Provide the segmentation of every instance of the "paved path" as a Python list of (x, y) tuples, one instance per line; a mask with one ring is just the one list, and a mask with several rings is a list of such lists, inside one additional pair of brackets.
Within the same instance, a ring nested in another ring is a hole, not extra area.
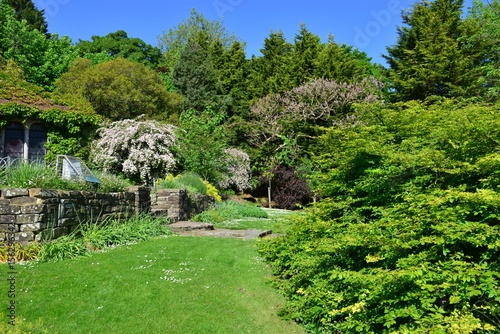
[(229, 237), (235, 238), (246, 239), (254, 239), (260, 237), (262, 237), (273, 234), (271, 230), (239, 230), (219, 229), (215, 229), (213, 224), (195, 222), (187, 221), (182, 221), (170, 224), (169, 223), (169, 227), (176, 233), (180, 235), (197, 236)]

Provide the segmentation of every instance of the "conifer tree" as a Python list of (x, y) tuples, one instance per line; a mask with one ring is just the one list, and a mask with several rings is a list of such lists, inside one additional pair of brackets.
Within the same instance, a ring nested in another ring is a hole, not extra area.
[(427, 1), (416, 2), (411, 11), (403, 13), (403, 22), (407, 25), (398, 28), (398, 40), (396, 45), (387, 48), (388, 54), (384, 56), (390, 65), (390, 76), (393, 86), (397, 93), (397, 98), (402, 100), (421, 99), (434, 95), (447, 97), (454, 96), (463, 96), (472, 83), (476, 66), (477, 58), (475, 51), (465, 49), (463, 39), (466, 32), (461, 16), (463, 5), (463, 0), (441, 0)]
[(320, 51), (321, 46), (319, 37), (311, 32), (306, 28), (305, 24), (300, 24), (300, 30), (296, 35), (294, 41), (292, 58), (293, 58), (291, 75), (294, 86), (298, 86), (314, 78), (316, 59)]
[(340, 45), (335, 42), (333, 35), (329, 35), (327, 43), (323, 44), (321, 49), (315, 61), (315, 72), (314, 74), (316, 78), (322, 78), (344, 82), (351, 82), (358, 81), (366, 77), (373, 76), (377, 78), (381, 76), (381, 66), (373, 64), (367, 54), (344, 44)]
[(494, 0), (486, 4), (479, 0), (475, 0), (467, 18), (465, 22), (468, 28), (472, 32), (467, 40), (466, 48), (479, 51), (480, 59), (478, 71), (479, 71), (476, 84), (478, 88), (478, 95), (488, 100), (498, 100), (500, 93), (500, 0)]
[(259, 98), (267, 95), (267, 94), (283, 92), (293, 87), (290, 77), (290, 67), (292, 51), (292, 45), (286, 40), (282, 31), (276, 32), (272, 31), (269, 36), (265, 39), (263, 48), (261, 49), (262, 57), (252, 57), (250, 77), (250, 90), (253, 98)]
[(31, 29), (35, 29), (49, 37), (50, 35), (48, 32), (48, 25), (45, 18), (45, 10), (39, 10), (35, 5), (32, 0), (2, 0), (10, 6), (15, 10), (16, 17), (19, 21), (26, 20)]
[(218, 74), (209, 51), (210, 47), (209, 37), (205, 32), (201, 31), (194, 36), (190, 38), (185, 48), (181, 50), (179, 60), (173, 68), (172, 75), (172, 83), (185, 98), (183, 109), (193, 109), (199, 112), (203, 112), (209, 106), (217, 110), (220, 108), (226, 109), (227, 103), (222, 95), (222, 89), (219, 79)]

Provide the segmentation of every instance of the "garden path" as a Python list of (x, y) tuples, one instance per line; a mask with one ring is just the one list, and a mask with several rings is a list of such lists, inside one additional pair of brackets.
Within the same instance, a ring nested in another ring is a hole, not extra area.
[(169, 226), (172, 230), (174, 232), (180, 235), (195, 236), (205, 236), (224, 237), (228, 237), (244, 239), (254, 239), (258, 237), (263, 238), (261, 237), (267, 236), (272, 234), (272, 230), (255, 230), (257, 229), (246, 230), (215, 229), (213, 224), (196, 222), (188, 221), (180, 221), (175, 223), (169, 224)]

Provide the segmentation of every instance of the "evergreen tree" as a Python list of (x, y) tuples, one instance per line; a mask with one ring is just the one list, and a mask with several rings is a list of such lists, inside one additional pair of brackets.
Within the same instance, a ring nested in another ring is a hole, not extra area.
[(228, 50), (224, 52), (221, 63), (218, 68), (218, 71), (220, 80), (224, 94), (230, 95), (231, 103), (231, 107), (228, 111), (228, 116), (239, 115), (243, 117), (248, 109), (247, 76), (247, 62), (243, 44), (237, 41), (235, 41)]
[(190, 38), (185, 48), (182, 49), (179, 60), (173, 68), (172, 75), (172, 83), (185, 98), (184, 109), (192, 109), (201, 112), (209, 106), (217, 110), (221, 108), (225, 110), (227, 103), (222, 95), (222, 88), (219, 79), (218, 74), (209, 51), (210, 47), (209, 37), (205, 32), (201, 31), (194, 36)]
[(261, 49), (262, 57), (252, 57), (250, 77), (250, 85), (249, 89), (253, 98), (257, 99), (272, 93), (276, 93), (283, 92), (293, 87), (290, 77), (290, 68), (292, 52), (292, 45), (286, 40), (282, 31), (276, 32), (272, 31), (269, 36), (265, 39), (263, 48)]
[(29, 26), (32, 30), (36, 29), (40, 32), (44, 34), (48, 37), (51, 35), (48, 32), (48, 25), (45, 19), (45, 11), (37, 9), (35, 5), (32, 0), (0, 0), (3, 1), (14, 9), (17, 20), (21, 21), (26, 20)]
[(463, 4), (463, 0), (435, 0), (417, 2), (410, 11), (403, 14), (403, 21), (407, 26), (398, 27), (398, 40), (396, 45), (387, 48), (388, 54), (384, 56), (390, 65), (390, 78), (397, 93), (397, 98), (402, 100), (421, 99), (434, 95), (441, 96), (461, 96), (466, 94), (474, 79), (477, 60), (477, 55), (474, 50), (465, 49), (463, 39), (466, 32), (461, 16)]
[(373, 76), (377, 78), (381, 76), (381, 66), (373, 64), (367, 54), (344, 44), (340, 45), (335, 42), (333, 35), (329, 35), (327, 43), (323, 45), (315, 61), (315, 72), (314, 74), (316, 78), (322, 78), (344, 82), (349, 82), (358, 81), (366, 77)]
[(480, 57), (479, 70), (476, 84), (479, 89), (478, 94), (489, 100), (497, 100), (500, 95), (500, 0), (494, 0), (486, 6), (481, 0), (475, 0), (467, 18), (465, 22), (472, 33), (468, 36), (466, 47), (470, 50), (479, 50)]
[(295, 87), (298, 86), (314, 78), (314, 74), (316, 70), (316, 59), (319, 54), (321, 46), (319, 37), (307, 30), (305, 24), (301, 24), (299, 33), (295, 36), (293, 48), (291, 79)]
[(209, 45), (217, 41), (221, 42), (225, 49), (229, 48), (232, 42), (237, 40), (234, 34), (230, 34), (226, 29), (220, 20), (211, 21), (206, 19), (202, 14), (192, 9), (190, 17), (185, 21), (181, 22), (178, 26), (169, 30), (158, 37), (158, 43), (163, 55), (161, 61), (161, 65), (165, 73), (170, 73), (174, 67), (179, 61), (182, 50), (186, 47), (190, 39), (194, 38), (198, 33), (203, 32), (207, 37)]

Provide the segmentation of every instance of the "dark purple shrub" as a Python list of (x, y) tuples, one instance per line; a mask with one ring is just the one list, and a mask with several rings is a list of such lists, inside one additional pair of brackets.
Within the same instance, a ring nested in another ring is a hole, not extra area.
[(298, 209), (298, 205), (306, 205), (312, 201), (313, 194), (304, 178), (297, 176), (295, 168), (283, 165), (279, 165), (274, 168), (271, 190), (272, 198), (279, 208), (292, 210), (294, 209)]

